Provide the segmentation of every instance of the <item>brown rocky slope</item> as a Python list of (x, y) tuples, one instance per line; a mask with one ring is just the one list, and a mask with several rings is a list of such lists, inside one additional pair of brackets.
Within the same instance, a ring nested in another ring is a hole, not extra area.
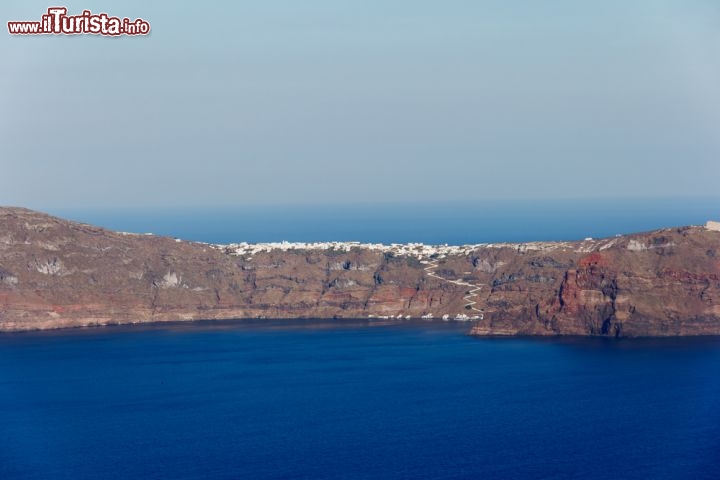
[(339, 318), (452, 316), (481, 317), (472, 321), (472, 334), (655, 336), (720, 334), (720, 233), (701, 227), (683, 227), (598, 240), (481, 245), (453, 248), (356, 245), (273, 247), (222, 247), (155, 236), (119, 233), (18, 208), (0, 208), (0, 330), (28, 330), (105, 324), (206, 319), (257, 318)]

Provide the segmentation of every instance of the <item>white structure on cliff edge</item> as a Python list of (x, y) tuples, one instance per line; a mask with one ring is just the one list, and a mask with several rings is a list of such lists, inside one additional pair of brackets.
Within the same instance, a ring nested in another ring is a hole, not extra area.
[(713, 231), (720, 231), (720, 222), (714, 221), (707, 221), (706, 226), (705, 224), (706, 229)]

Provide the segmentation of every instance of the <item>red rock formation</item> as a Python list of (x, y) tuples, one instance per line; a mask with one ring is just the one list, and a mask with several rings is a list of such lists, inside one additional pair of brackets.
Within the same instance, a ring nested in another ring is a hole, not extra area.
[(415, 318), (431, 313), (435, 316), (473, 313), (466, 299), (472, 285), (481, 285), (475, 306), (484, 309), (484, 318), (473, 323), (472, 333), (493, 335), (510, 334), (547, 335), (561, 334), (622, 336), (720, 334), (720, 233), (701, 227), (686, 227), (608, 239), (578, 242), (485, 245), (437, 259), (436, 276), (428, 275), (426, 259), (356, 247), (348, 251), (326, 250), (275, 250), (248, 255), (234, 255), (222, 248), (152, 236), (123, 234), (63, 220), (24, 209), (0, 209), (0, 330), (26, 330), (102, 324), (205, 319), (254, 318), (365, 318), (369, 316), (409, 315)]

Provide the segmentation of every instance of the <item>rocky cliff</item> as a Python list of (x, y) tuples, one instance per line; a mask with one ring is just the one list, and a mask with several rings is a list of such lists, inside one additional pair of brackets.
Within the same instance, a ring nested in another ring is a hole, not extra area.
[(483, 335), (602, 335), (615, 336), (720, 334), (720, 233), (701, 227), (682, 227), (606, 239), (574, 242), (475, 245), (458, 247), (414, 245), (369, 245), (332, 243), (311, 245), (283, 244), (216, 246), (148, 235), (119, 233), (18, 208), (0, 208), (0, 330), (25, 330), (106, 324), (203, 319), (258, 318), (287, 318), (450, 317), (471, 321), (472, 333)]

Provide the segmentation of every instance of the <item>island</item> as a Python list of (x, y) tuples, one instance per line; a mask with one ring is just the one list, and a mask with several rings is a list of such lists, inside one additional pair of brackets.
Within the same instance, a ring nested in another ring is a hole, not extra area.
[(353, 242), (228, 244), (216, 245), (147, 234), (116, 232), (21, 208), (0, 208), (0, 331), (15, 331), (154, 322), (258, 318), (277, 319), (316, 318), (466, 321), (472, 335), (591, 335), (617, 337), (707, 335), (720, 335), (720, 224), (709, 222), (703, 226), (687, 226), (583, 241), (476, 244), (472, 245), (368, 244)]

